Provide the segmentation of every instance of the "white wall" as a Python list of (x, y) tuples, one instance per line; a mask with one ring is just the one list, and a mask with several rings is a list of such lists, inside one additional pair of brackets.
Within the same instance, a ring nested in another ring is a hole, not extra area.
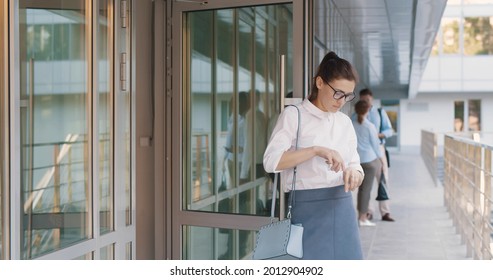
[(419, 93), (415, 99), (407, 100), (401, 100), (399, 116), (400, 138), (400, 147), (413, 146), (419, 146), (421, 139), (421, 130), (424, 129), (432, 130), (436, 132), (452, 132), (454, 121), (454, 101), (474, 99), (481, 99), (481, 126), (483, 132), (493, 132), (493, 93), (461, 93), (451, 94), (443, 93)]
[(448, 98), (445, 96), (428, 97), (420, 98), (419, 94), (416, 99), (408, 100), (401, 100), (399, 117), (400, 117), (399, 127), (401, 128), (399, 132), (400, 136), (400, 146), (419, 146), (421, 139), (421, 130), (425, 129), (437, 131), (453, 131), (454, 112), (453, 99)]

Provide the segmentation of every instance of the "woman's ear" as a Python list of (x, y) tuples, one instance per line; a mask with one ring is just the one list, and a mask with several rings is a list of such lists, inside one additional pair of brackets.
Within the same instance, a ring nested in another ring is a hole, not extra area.
[(324, 83), (323, 79), (319, 76), (317, 76), (316, 79), (316, 85), (318, 89), (321, 89)]

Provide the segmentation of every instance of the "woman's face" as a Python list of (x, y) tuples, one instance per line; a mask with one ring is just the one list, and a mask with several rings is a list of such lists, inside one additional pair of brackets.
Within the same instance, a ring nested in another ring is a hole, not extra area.
[(345, 94), (354, 92), (355, 86), (355, 81), (351, 81), (344, 79), (334, 80), (328, 83), (330, 84), (325, 83), (321, 77), (316, 77), (316, 85), (318, 89), (318, 96), (313, 104), (323, 111), (333, 113), (338, 111), (344, 106), (346, 102), (344, 97), (340, 99), (335, 99), (334, 94), (335, 90), (341, 91), (345, 93)]

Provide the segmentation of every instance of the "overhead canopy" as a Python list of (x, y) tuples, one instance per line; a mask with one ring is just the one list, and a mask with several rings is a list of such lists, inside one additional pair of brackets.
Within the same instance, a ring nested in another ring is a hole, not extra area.
[(355, 60), (356, 67), (361, 76), (362, 84), (371, 88), (376, 98), (383, 99), (411, 99), (416, 96), (421, 78), (434, 42), (446, 4), (447, 0), (332, 0), (338, 10), (351, 31), (353, 47), (357, 56), (362, 56)]

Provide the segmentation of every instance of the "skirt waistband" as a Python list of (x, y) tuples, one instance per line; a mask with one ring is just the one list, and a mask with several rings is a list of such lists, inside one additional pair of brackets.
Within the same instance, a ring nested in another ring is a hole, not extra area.
[[(350, 192), (345, 192), (344, 185), (339, 186), (327, 188), (296, 190), (294, 196), (295, 201), (308, 201), (327, 200), (344, 198), (350, 196), (352, 196)], [(291, 192), (290, 195), (294, 195)]]

